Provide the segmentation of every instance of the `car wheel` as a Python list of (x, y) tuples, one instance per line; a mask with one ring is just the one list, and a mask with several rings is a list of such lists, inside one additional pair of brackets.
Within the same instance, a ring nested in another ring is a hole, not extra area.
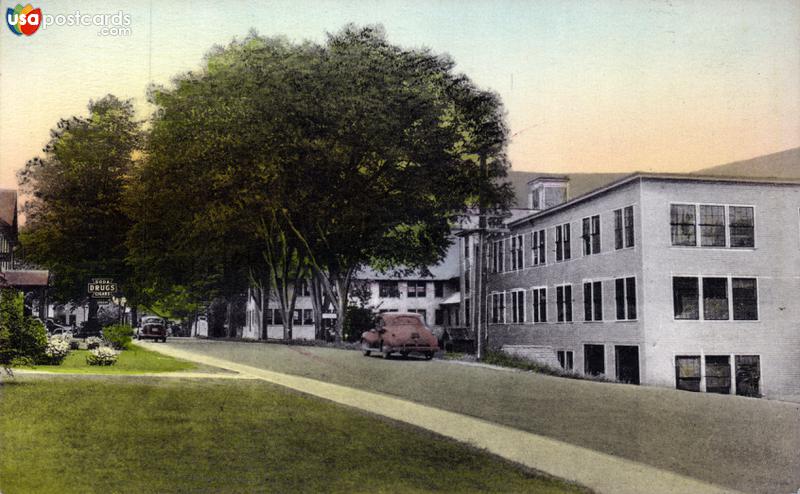
[(371, 352), (371, 351), (368, 345), (365, 341), (362, 340), (361, 344), (362, 346), (362, 352), (364, 356), (370, 356)]
[(431, 360), (433, 357), (434, 353), (432, 352), (426, 352), (425, 355), (425, 359), (427, 360)]
[(385, 359), (389, 359), (392, 352), (384, 350), (384, 348), (382, 344), (381, 347), (382, 357)]
[(163, 339), (162, 337), (162, 343), (166, 343), (167, 340), (165, 336)]
[(405, 358), (406, 357), (408, 357), (409, 353), (408, 351), (402, 351), (404, 352), (400, 352), (401, 356)]

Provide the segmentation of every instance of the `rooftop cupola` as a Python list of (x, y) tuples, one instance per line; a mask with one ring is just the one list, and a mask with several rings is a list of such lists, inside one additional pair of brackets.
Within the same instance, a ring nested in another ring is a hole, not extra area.
[(565, 176), (540, 176), (528, 182), (529, 193), (528, 195), (529, 209), (542, 210), (550, 208), (565, 202), (568, 200), (568, 195), (569, 179)]

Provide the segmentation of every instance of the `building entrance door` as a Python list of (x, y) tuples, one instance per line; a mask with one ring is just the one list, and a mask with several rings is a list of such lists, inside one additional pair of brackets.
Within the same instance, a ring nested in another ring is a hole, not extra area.
[(624, 383), (635, 384), (640, 384), (639, 367), (638, 347), (634, 346), (615, 346), (616, 374), (617, 380)]

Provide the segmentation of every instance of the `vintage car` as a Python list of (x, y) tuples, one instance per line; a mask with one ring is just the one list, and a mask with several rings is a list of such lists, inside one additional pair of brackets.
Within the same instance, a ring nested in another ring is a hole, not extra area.
[(161, 340), (162, 342), (166, 342), (167, 336), (167, 327), (163, 318), (152, 316), (147, 316), (142, 318), (140, 327), (136, 335), (137, 339), (150, 339)]
[(422, 354), (426, 359), (431, 359), (435, 352), (439, 350), (437, 339), (427, 327), (421, 315), (414, 313), (384, 313), (379, 316), (373, 329), (362, 333), (361, 340), (363, 355), (368, 356), (373, 352), (380, 352), (384, 358), (388, 358), (393, 353), (398, 353), (404, 357), (412, 353)]

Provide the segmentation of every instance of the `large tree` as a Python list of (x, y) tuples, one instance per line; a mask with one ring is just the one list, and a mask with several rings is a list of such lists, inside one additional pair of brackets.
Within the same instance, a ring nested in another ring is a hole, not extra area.
[[(337, 310), (340, 336), (353, 275), (363, 267), (422, 269), (442, 258), (449, 244), (452, 219), (481, 202), (502, 205), (510, 198), (508, 187), (498, 184), (507, 167), (504, 151), (506, 130), (498, 96), (476, 88), (468, 78), (455, 72), (453, 60), (425, 49), (406, 49), (390, 44), (381, 28), (348, 26), (321, 45), (254, 35), (211, 51), (202, 70), (177, 76), (173, 87), (153, 89), (152, 102), (157, 106), (145, 165), (137, 175), (138, 211), (131, 241), (133, 259), (153, 275), (186, 285), (215, 279), (246, 280), (245, 272), (278, 293), (289, 335), (297, 280), (311, 276)], [(150, 235), (167, 240), (165, 247), (144, 240)]]
[(123, 210), (123, 195), (133, 166), (135, 150), (139, 147), (141, 135), (140, 124), (135, 118), (131, 102), (108, 95), (99, 100), (90, 102), (88, 117), (74, 117), (61, 120), (51, 132), (51, 138), (44, 150), (44, 155), (30, 160), (19, 174), (20, 187), (28, 199), (23, 207), (26, 223), (21, 233), (21, 242), (26, 260), (48, 268), (53, 274), (53, 297), (60, 302), (82, 302), (87, 296), (87, 283), (92, 276), (113, 276), (125, 287), (130, 273), (125, 260), (128, 252), (124, 243), (131, 223)]

